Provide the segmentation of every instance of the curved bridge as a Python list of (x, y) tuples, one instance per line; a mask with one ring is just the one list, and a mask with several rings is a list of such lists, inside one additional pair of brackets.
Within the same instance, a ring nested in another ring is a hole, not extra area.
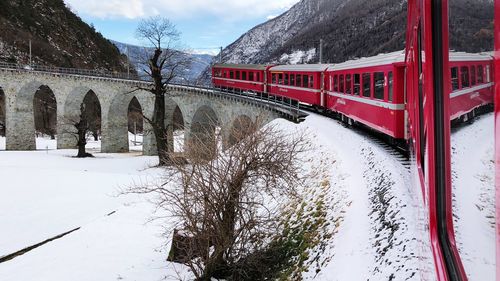
[[(34, 106), (35, 95), (42, 87), (51, 91), (56, 100), (57, 106), (57, 148), (63, 149), (76, 147), (76, 139), (69, 132), (73, 129), (64, 121), (79, 115), (82, 102), (89, 93), (95, 94), (101, 108), (101, 151), (107, 153), (129, 152), (128, 131), (128, 107), (134, 97), (138, 100), (145, 116), (152, 116), (155, 98), (149, 92), (137, 89), (139, 85), (144, 88), (150, 86), (148, 82), (130, 79), (121, 74), (115, 74), (59, 68), (23, 68), (16, 65), (0, 64), (0, 102), (5, 101), (6, 150), (36, 150), (35, 135)], [(236, 120), (247, 119), (255, 120), (259, 116), (268, 122), (276, 118), (284, 118), (293, 122), (301, 122), (306, 115), (298, 107), (275, 100), (263, 99), (256, 96), (185, 85), (170, 85), (166, 105), (166, 123), (172, 125), (167, 127), (173, 128), (175, 114), (181, 114), (184, 122), (185, 138), (187, 139), (203, 130), (203, 126), (208, 126), (208, 119), (214, 120), (225, 127), (235, 124)], [(156, 151), (154, 137), (151, 133), (144, 135), (143, 150), (145, 155), (154, 155)], [(147, 122), (144, 122), (145, 131), (149, 131)], [(173, 138), (168, 143), (173, 147)]]

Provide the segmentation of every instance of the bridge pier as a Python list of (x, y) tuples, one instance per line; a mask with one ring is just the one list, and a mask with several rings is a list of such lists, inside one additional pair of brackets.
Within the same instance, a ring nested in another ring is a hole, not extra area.
[[(147, 91), (137, 90), (138, 87), (150, 87), (150, 83), (145, 81), (134, 81), (104, 77), (93, 77), (84, 73), (80, 75), (52, 72), (32, 71), (21, 69), (0, 68), (0, 87), (5, 95), (6, 150), (36, 150), (34, 111), (33, 107), (34, 97), (42, 85), (51, 90), (57, 103), (57, 149), (76, 149), (77, 140), (74, 134), (76, 130), (71, 121), (77, 119), (80, 113), (80, 106), (89, 94), (94, 95), (100, 106), (102, 137), (102, 152), (112, 153), (129, 151), (128, 128), (128, 107), (133, 97), (137, 98), (145, 116), (152, 116), (154, 97)], [(184, 129), (184, 150), (187, 150), (190, 142), (197, 138), (202, 141), (211, 142), (214, 134), (214, 128), (229, 126), (239, 115), (245, 115), (254, 121), (257, 116), (267, 114), (266, 121), (281, 117), (285, 117), (291, 120), (298, 120), (296, 109), (273, 105), (240, 96), (223, 93), (214, 90), (185, 86), (170, 85), (169, 96), (166, 101), (166, 124), (168, 124), (168, 145), (170, 152), (175, 150), (174, 129)], [(157, 148), (155, 138), (148, 123), (144, 121), (143, 155), (157, 155)], [(231, 133), (223, 131), (225, 140), (230, 139)], [(245, 120), (241, 125), (249, 123)]]
[(25, 151), (36, 150), (35, 129), (33, 107), (33, 96), (40, 86), (40, 84), (35, 82), (31, 82), (21, 88), (6, 88), (4, 91), (7, 97), (6, 110), (6, 150)]
[(101, 141), (101, 152), (106, 153), (124, 153), (129, 152), (128, 120), (127, 113), (125, 109), (121, 114), (113, 116), (108, 116), (103, 118), (102, 122)]

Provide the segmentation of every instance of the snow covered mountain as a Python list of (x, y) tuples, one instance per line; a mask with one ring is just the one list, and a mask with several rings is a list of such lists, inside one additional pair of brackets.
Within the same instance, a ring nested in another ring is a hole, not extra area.
[[(407, 0), (302, 0), (282, 15), (257, 26), (241, 36), (240, 38), (223, 50), (223, 62), (228, 63), (278, 63), (285, 64), (308, 63), (317, 63), (319, 58), (319, 43), (322, 38), (324, 43), (323, 51), (324, 57), (323, 62), (336, 63), (359, 57), (369, 56), (404, 49), (405, 39)], [(493, 45), (493, 2), (489, 0), (450, 0), (450, 44), (452, 49), (459, 51), (477, 52), (491, 50)], [(200, 79), (205, 82), (209, 81), (210, 75), (208, 69)]]
[[(177, 82), (182, 82), (193, 83), (207, 67), (209, 67), (213, 58), (213, 56), (205, 54), (193, 54), (186, 52), (179, 52), (178, 59), (186, 60), (189, 61), (189, 65), (181, 70), (180, 78)], [(133, 45), (119, 42), (115, 41), (112, 41), (113, 43), (119, 50), (123, 55), (128, 56), (130, 60), (134, 66), (133, 67), (140, 75), (142, 71), (141, 68), (142, 60), (147, 57), (148, 49), (143, 47)]]
[[(407, 0), (302, 0), (285, 13), (250, 30), (223, 51), (224, 62), (231, 63), (267, 63), (271, 62), (288, 63), (300, 63), (317, 62), (318, 56), (319, 40), (324, 39), (324, 61), (333, 63), (345, 61), (356, 57), (369, 56), (384, 52), (399, 50), (404, 48)], [(492, 30), (493, 12), (491, 0), (450, 0), (450, 9), (451, 44), (453, 49), (474, 52), (488, 50), (492, 39)]]

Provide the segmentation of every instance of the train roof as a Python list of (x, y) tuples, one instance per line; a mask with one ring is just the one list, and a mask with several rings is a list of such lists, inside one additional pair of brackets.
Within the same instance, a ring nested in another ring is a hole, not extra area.
[(451, 51), (450, 54), (450, 61), (454, 62), (459, 61), (485, 61), (492, 60), (493, 58), (492, 53), (473, 53), (457, 52)]
[[(342, 63), (336, 64), (329, 68), (328, 70), (338, 71), (339, 70), (352, 69), (392, 64), (396, 63), (400, 63), (404, 62), (405, 58), (405, 51), (403, 50), (385, 54), (380, 54), (376, 56), (363, 58), (347, 61)], [(492, 60), (492, 53), (470, 53), (450, 51), (450, 61), (454, 62), (461, 61), (485, 61)]]
[(385, 65), (396, 63), (404, 62), (405, 58), (405, 51), (397, 51), (391, 53), (381, 54), (371, 57), (366, 57), (348, 61), (341, 63), (336, 64), (329, 68), (329, 70), (338, 71), (338, 70), (353, 69), (359, 68), (376, 66)]
[(270, 71), (294, 71), (313, 72), (320, 72), (324, 71), (333, 65), (329, 64), (297, 64), (295, 65), (281, 65), (275, 66), (270, 68)]
[(222, 68), (237, 69), (256, 70), (265, 70), (272, 65), (253, 64), (214, 64), (213, 67), (216, 68)]

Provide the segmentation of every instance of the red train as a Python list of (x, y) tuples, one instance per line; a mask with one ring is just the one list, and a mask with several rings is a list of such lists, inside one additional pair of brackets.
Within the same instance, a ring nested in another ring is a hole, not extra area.
[[(453, 120), (468, 121), (484, 109), (491, 109), (495, 95), (496, 139), (500, 138), (500, 107), (498, 101), (500, 94), (500, 35), (500, 0), (495, 0), (495, 60), (486, 54), (449, 53), (449, 0), (408, 0), (405, 51), (352, 61), (337, 65), (279, 66), (237, 67), (233, 65), (216, 65), (213, 69), (213, 86), (251, 92), (258, 92), (297, 100), (337, 114), (347, 123), (357, 121), (396, 139), (407, 140), (411, 154), (414, 180), (412, 187), (422, 190), (424, 215), (427, 225), (435, 272), (421, 272), (423, 280), (453, 281), (468, 281), (455, 240), (452, 201), (450, 124)], [(497, 247), (497, 263), (500, 257), (500, 141), (496, 145), (497, 225), (496, 241)], [(240, 71), (240, 78), (236, 80), (236, 74), (231, 78), (226, 71)], [(246, 73), (243, 80), (241, 72), (254, 71), (252, 80)], [(497, 280), (500, 281), (500, 268), (497, 264)], [(255, 72), (260, 74), (257, 80)]]
[[(408, 140), (407, 109), (405, 91), (405, 51), (396, 52), (329, 65), (323, 64), (299, 65), (243, 65), (217, 64), (212, 69), (212, 82), (215, 87), (235, 89), (250, 92), (258, 92), (290, 99), (336, 114), (345, 122), (350, 124), (358, 122), (395, 139)], [(451, 100), (450, 108), (451, 120), (470, 121), (482, 108), (493, 105), (492, 55), (484, 54), (450, 53), (450, 65), (451, 81), (449, 88)]]

